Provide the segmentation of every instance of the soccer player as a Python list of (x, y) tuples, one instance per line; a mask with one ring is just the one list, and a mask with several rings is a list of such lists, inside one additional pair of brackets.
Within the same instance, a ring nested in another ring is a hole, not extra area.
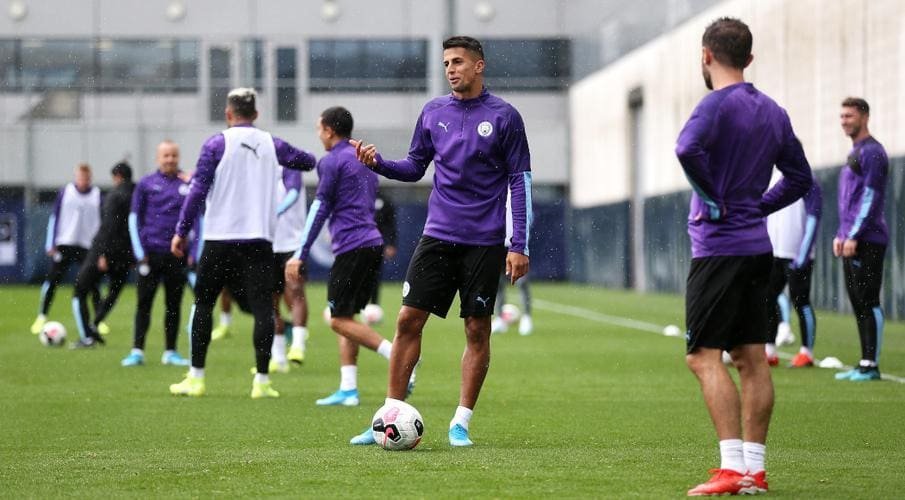
[[(515, 285), (519, 288), (523, 309), (523, 313), (519, 321), (519, 331), (520, 335), (525, 336), (530, 335), (533, 331), (533, 321), (531, 315), (531, 296), (528, 276), (525, 276), (516, 281)], [(491, 328), (491, 333), (504, 333), (508, 330), (509, 324), (502, 316), (502, 310), (503, 306), (506, 302), (506, 286), (509, 285), (508, 280), (504, 272), (500, 272), (500, 282), (494, 311), (496, 316), (492, 321)], [(512, 233), (511, 196), (507, 196), (506, 235), (505, 239), (507, 248), (509, 247)]]
[[(504, 265), (512, 283), (527, 274), (529, 266), (528, 228), (532, 217), (530, 155), (522, 117), (513, 106), (488, 92), (483, 85), (485, 63), (481, 43), (471, 37), (455, 36), (444, 41), (443, 64), (452, 93), (432, 100), (425, 105), (416, 124), (407, 159), (391, 162), (382, 158), (374, 145), (353, 141), (360, 160), (379, 174), (393, 179), (412, 182), (422, 178), (432, 160), (435, 167), (433, 186), (423, 235), (410, 262), (403, 288), (403, 305), (398, 316), (389, 373), (387, 400), (402, 400), (406, 395), (407, 381), (420, 356), (422, 332), (431, 313), (445, 318), (457, 291), (461, 302), (460, 316), (464, 319), (466, 346), (462, 359), (462, 379), (458, 406), (451, 421), (448, 435), (451, 446), (472, 446), (468, 426), (490, 363), (490, 328), (500, 272)], [(512, 194), (513, 236), (508, 254), (504, 244), (507, 188)], [(369, 429), (353, 439), (352, 444), (369, 444), (375, 442)]]
[[(285, 372), (289, 370), (288, 360), (299, 365), (305, 360), (305, 343), (308, 336), (308, 305), (304, 285), (306, 278), (303, 272), (298, 281), (290, 282), (285, 280), (285, 266), (298, 248), (305, 227), (307, 205), (301, 172), (283, 168), (282, 182), (278, 183), (278, 195), (282, 201), (277, 209), (278, 218), (273, 246), (274, 256), (274, 317), (276, 331), (272, 348), (272, 366), (278, 371)], [(280, 300), (284, 300), (291, 313), (291, 324), (287, 325), (280, 312)], [(292, 344), (287, 352), (285, 329), (291, 326)]]
[[(91, 348), (104, 343), (99, 333), (99, 326), (113, 307), (127, 281), (129, 273), (134, 263), (128, 228), (128, 218), (134, 186), (131, 167), (126, 162), (120, 162), (111, 169), (114, 188), (105, 198), (103, 205), (103, 214), (100, 227), (76, 278), (72, 306), (80, 339), (72, 348)], [(105, 274), (109, 278), (109, 285), (107, 294), (94, 309), (94, 321), (90, 320), (88, 308), (86, 301), (88, 294), (97, 289)]]
[[(76, 166), (74, 182), (67, 184), (59, 190), (47, 228), (45, 250), (52, 262), (50, 269), (41, 289), (39, 314), (31, 326), (31, 332), (36, 335), (42, 331), (54, 297), (55, 289), (73, 263), (82, 264), (92, 240), (100, 227), (101, 213), (101, 190), (96, 186), (91, 186), (92, 174), (90, 166), (84, 162)], [(95, 289), (92, 293), (95, 307), (99, 301), (99, 292)]]
[[(368, 305), (373, 304), (379, 308), (380, 282), (382, 281), (383, 263), (394, 260), (398, 253), (398, 234), (396, 208), (391, 199), (386, 193), (380, 193), (379, 188), (375, 202), (375, 220), (379, 231), (384, 241), (383, 259), (377, 274), (378, 278), (378, 284), (374, 288), (371, 296), (368, 301)], [(382, 319), (382, 309), (378, 309), (380, 311), (380, 319), (375, 320), (365, 317), (364, 321), (370, 325), (378, 324)]]
[[(747, 25), (734, 18), (719, 18), (707, 27), (702, 38), (702, 72), (706, 88), (713, 90), (697, 106), (678, 137), (676, 153), (693, 190), (687, 229), (692, 243), (692, 260), (687, 282), (686, 303), (686, 363), (697, 378), (719, 440), (721, 465), (708, 481), (688, 491), (689, 496), (752, 493), (768, 490), (764, 462), (766, 437), (773, 406), (773, 384), (765, 356), (768, 304), (776, 298), (768, 296), (768, 280), (772, 263), (771, 246), (764, 217), (803, 196), (812, 184), (811, 170), (785, 111), (744, 79), (744, 70), (751, 62), (752, 35)], [(728, 351), (740, 375), (741, 395), (720, 358), (723, 350)], [(767, 190), (774, 164), (784, 176), (771, 190)]]
[(392, 344), (367, 325), (356, 321), (355, 316), (366, 304), (378, 282), (378, 275), (383, 255), (383, 240), (374, 218), (378, 177), (357, 159), (355, 149), (349, 142), (353, 127), (353, 116), (343, 107), (330, 107), (322, 113), (317, 125), (318, 136), (328, 153), (319, 160), (317, 168), (319, 179), (316, 197), (309, 214), (301, 240), (301, 246), (286, 266), (287, 283), (297, 281), (304, 275), (304, 266), (313, 243), (328, 217), (333, 251), (336, 259), (330, 271), (327, 298), (331, 315), (330, 326), (338, 335), (340, 362), (340, 385), (337, 391), (315, 402), (321, 406), (356, 406), (360, 403), (357, 387), (357, 359), (360, 344), (389, 359)]
[(785, 296), (782, 292), (788, 283), (792, 303), (798, 315), (802, 345), (799, 352), (793, 359), (790, 366), (797, 368), (813, 366), (813, 348), (816, 335), (816, 317), (810, 302), (810, 288), (813, 271), (814, 242), (821, 215), (822, 197), (819, 185), (814, 179), (812, 186), (803, 198), (767, 217), (767, 229), (773, 249), (773, 260), (769, 285), (769, 297), (776, 297), (777, 301), (771, 301), (769, 308), (768, 332), (770, 337), (766, 346), (767, 361), (770, 366), (776, 366), (779, 362), (776, 346), (782, 316), (780, 302)]
[(257, 372), (254, 377), (251, 398), (279, 397), (279, 393), (273, 389), (268, 375), (274, 331), (272, 294), (273, 258), (272, 244), (279, 200), (277, 190), (283, 167), (300, 170), (311, 170), (315, 164), (315, 157), (253, 126), (258, 116), (255, 90), (248, 88), (237, 88), (228, 93), (225, 111), (227, 129), (210, 137), (204, 144), (171, 241), (171, 252), (178, 257), (184, 257), (186, 239), (204, 205), (203, 247), (197, 271), (191, 340), (191, 367), (184, 380), (169, 387), (173, 395), (202, 396), (205, 392), (204, 368), (211, 337), (212, 311), (218, 295), (225, 286), (245, 293), (254, 318), (253, 341)]
[(130, 352), (120, 363), (124, 367), (144, 365), (144, 350), (147, 331), (151, 320), (151, 311), (158, 285), (163, 283), (165, 295), (165, 313), (164, 318), (165, 348), (160, 363), (187, 367), (189, 363), (177, 351), (182, 299), (186, 281), (186, 259), (174, 256), (169, 250), (170, 240), (183, 202), (190, 186), (179, 175), (179, 148), (173, 141), (165, 140), (157, 146), (156, 160), (159, 170), (142, 178), (136, 186), (132, 198), (128, 223), (133, 253), (138, 266), (137, 289), (137, 307), (135, 312), (133, 346)]
[(853, 147), (840, 174), (838, 196), (839, 225), (833, 243), (833, 254), (842, 258), (847, 291), (855, 314), (861, 345), (861, 360), (855, 369), (836, 374), (836, 380), (867, 381), (881, 379), (879, 360), (883, 337), (884, 317), (880, 302), (885, 253), (889, 240), (884, 210), (888, 170), (888, 158), (885, 149), (870, 133), (868, 126), (870, 111), (868, 103), (862, 98), (851, 97), (843, 101), (840, 117), (842, 129), (852, 139)]

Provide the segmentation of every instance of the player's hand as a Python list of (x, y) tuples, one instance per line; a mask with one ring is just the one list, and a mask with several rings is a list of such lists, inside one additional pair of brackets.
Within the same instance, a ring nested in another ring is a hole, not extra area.
[(838, 238), (834, 238), (833, 241), (832, 247), (833, 253), (835, 257), (839, 257), (842, 256), (843, 245), (843, 241), (842, 240)]
[(55, 246), (46, 251), (46, 253), (47, 255), (52, 258), (56, 256), (57, 252), (58, 252), (56, 247)]
[(349, 139), (349, 143), (354, 146), (357, 158), (360, 162), (371, 168), (376, 167), (377, 163), (376, 156), (377, 158), (377, 149), (375, 145), (371, 144), (365, 145), (363, 141), (351, 139)]
[(174, 235), (171, 241), (171, 253), (175, 256), (182, 259), (185, 255), (184, 246), (185, 248), (185, 238), (178, 235)]
[(527, 274), (529, 270), (529, 259), (527, 256), (514, 252), (509, 252), (506, 259), (506, 275), (510, 277), (510, 283), (513, 284), (519, 279)]
[(302, 281), (301, 272), (303, 264), (302, 259), (292, 258), (287, 261), (285, 266), (284, 275), (286, 282), (292, 286), (296, 286)]
[(104, 255), (102, 255), (98, 258), (97, 262), (97, 266), (99, 271), (103, 272), (107, 272), (108, 268), (108, 261)]
[(842, 245), (842, 256), (846, 258), (855, 257), (857, 253), (857, 240), (850, 239), (846, 239)]
[(390, 260), (394, 259), (398, 252), (397, 248), (395, 246), (389, 245), (384, 248), (384, 256), (385, 260)]

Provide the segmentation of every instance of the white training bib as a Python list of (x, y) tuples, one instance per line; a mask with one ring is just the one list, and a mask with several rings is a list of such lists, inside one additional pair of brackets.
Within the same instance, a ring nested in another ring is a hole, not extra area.
[(101, 196), (100, 188), (94, 186), (86, 193), (80, 193), (73, 183), (65, 186), (56, 223), (56, 245), (76, 246), (85, 248), (89, 248), (93, 239), (100, 227), (101, 215), (100, 216)]

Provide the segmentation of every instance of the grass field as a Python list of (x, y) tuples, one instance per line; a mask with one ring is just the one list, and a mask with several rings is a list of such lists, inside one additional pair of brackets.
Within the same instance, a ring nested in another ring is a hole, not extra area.
[[(604, 314), (660, 325), (683, 324), (683, 303), (679, 296), (643, 295), (570, 285), (536, 285), (535, 335), (524, 338), (513, 332), (493, 337), (493, 363), (471, 426), (475, 448), (450, 449), (445, 432), (458, 399), (458, 362), (464, 343), (460, 319), (431, 319), (425, 332), (422, 369), (411, 401), (425, 418), (425, 438), (415, 451), (396, 453), (347, 445), (349, 437), (363, 430), (384, 398), (386, 362), (369, 351), (360, 355), (360, 408), (319, 408), (313, 402), (338, 387), (337, 344), (319, 316), (325, 302), (323, 286), (309, 288), (312, 312), (308, 359), (302, 368), (272, 378), (283, 396), (277, 400), (250, 400), (252, 355), (249, 317), (238, 317), (232, 338), (213, 344), (208, 358), (207, 396), (196, 400), (169, 396), (168, 385), (181, 379), (184, 369), (160, 365), (162, 302), (156, 303), (145, 367), (121, 368), (118, 363), (130, 347), (135, 288), (129, 287), (109, 320), (108, 346), (90, 351), (44, 348), (28, 331), (38, 299), (37, 287), (0, 287), (0, 496), (8, 498), (93, 497), (406, 497), (437, 498), (506, 497), (680, 497), (718, 463), (716, 440), (695, 380), (685, 366), (683, 341), (605, 322)], [(770, 496), (780, 498), (898, 498), (905, 489), (905, 384), (889, 381), (861, 384), (834, 381), (831, 369), (774, 369), (777, 400), (768, 446)], [(859, 354), (853, 318), (822, 312), (818, 314), (817, 356), (833, 355), (851, 364)], [(905, 323), (887, 322), (882, 361), (884, 372), (905, 377)], [(60, 289), (51, 315), (76, 335), (69, 304), (70, 290)], [(392, 284), (383, 288), (388, 319), (379, 331), (390, 338), (398, 300)], [(187, 336), (181, 336), (179, 349), (187, 355)]]

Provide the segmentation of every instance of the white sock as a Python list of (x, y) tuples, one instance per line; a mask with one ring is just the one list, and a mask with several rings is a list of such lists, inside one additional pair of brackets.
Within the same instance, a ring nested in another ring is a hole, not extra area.
[(286, 339), (285, 335), (274, 335), (272, 346), (272, 357), (276, 363), (282, 365), (286, 364), (287, 360), (286, 354)]
[(268, 374), (256, 373), (255, 375), (254, 382), (259, 383), (265, 383), (269, 382), (269, 376)]
[(470, 420), (473, 414), (473, 410), (462, 406), (458, 406), (454, 416), (450, 423), (450, 428), (451, 428), (458, 424), (468, 430)]
[(767, 343), (766, 345), (765, 343), (765, 350), (767, 357), (772, 357), (777, 355), (777, 352), (775, 344), (771, 343)]
[(357, 389), (357, 365), (344, 365), (340, 367), (341, 376), (340, 389), (342, 391), (348, 391)]
[(298, 347), (304, 352), (306, 348), (305, 342), (308, 336), (308, 331), (306, 327), (300, 326), (293, 326), (292, 329), (292, 347), (294, 348)]
[(223, 312), (221, 312), (219, 318), (219, 325), (225, 326), (229, 326), (231, 323), (231, 313)]
[(754, 474), (759, 472), (765, 470), (765, 444), (763, 444), (752, 442), (744, 442), (743, 446), (744, 462), (748, 473)]
[(809, 357), (813, 357), (813, 355), (812, 351), (808, 348), (804, 346), (802, 346), (799, 351), (800, 353), (808, 355)]
[(189, 373), (192, 378), (204, 378), (205, 374), (204, 375), (205, 369), (203, 368), (190, 367), (190, 369)]
[(859, 367), (863, 367), (868, 368), (875, 367), (877, 366), (876, 362), (869, 360), (862, 359), (859, 363)]
[(743, 441), (740, 439), (728, 439), (719, 441), (721, 460), (721, 469), (729, 469), (743, 474), (747, 471), (743, 449)]
[(132, 348), (130, 352), (130, 354), (134, 354), (142, 356), (144, 354), (142, 349), (134, 348)]
[(377, 353), (389, 360), (391, 353), (392, 347), (392, 343), (385, 339), (381, 341), (381, 342), (377, 349)]

